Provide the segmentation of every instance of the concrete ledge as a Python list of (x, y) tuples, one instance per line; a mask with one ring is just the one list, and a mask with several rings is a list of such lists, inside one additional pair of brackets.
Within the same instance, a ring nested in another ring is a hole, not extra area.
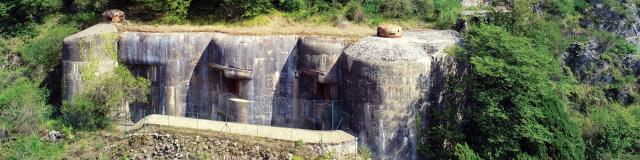
[(131, 127), (126, 129), (129, 131), (137, 130), (147, 125), (154, 125), (193, 129), (214, 131), (235, 134), (239, 135), (273, 139), (294, 142), (300, 140), (304, 141), (305, 143), (322, 144), (331, 149), (337, 152), (350, 154), (353, 153), (357, 153), (357, 138), (341, 130), (323, 131), (302, 129), (266, 126), (227, 122), (190, 118), (155, 114), (153, 115), (149, 115), (144, 118)]

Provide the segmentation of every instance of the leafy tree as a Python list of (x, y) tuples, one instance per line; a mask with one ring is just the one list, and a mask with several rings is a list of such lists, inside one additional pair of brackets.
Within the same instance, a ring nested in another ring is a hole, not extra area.
[[(112, 1), (110, 0), (63, 0), (65, 5), (67, 13), (71, 13), (94, 12), (102, 12), (106, 9), (112, 6)], [(128, 2), (119, 1), (122, 3), (126, 3)]]
[(444, 0), (436, 0), (434, 1), (435, 5), (436, 25), (440, 28), (442, 28), (447, 29), (452, 27), (456, 23), (459, 18), (460, 14), (462, 11), (462, 7), (460, 3), (456, 1)]
[(394, 18), (407, 18), (415, 14), (416, 13), (417, 7), (415, 1), (411, 0), (387, 0), (383, 2), (383, 12), (386, 16)]
[(210, 18), (207, 20), (236, 20), (240, 19), (253, 17), (267, 12), (274, 8), (273, 4), (271, 0), (192, 0), (190, 11), (190, 17), (201, 17)]
[(278, 8), (284, 11), (295, 11), (302, 10), (307, 8), (310, 2), (307, 0), (279, 0), (277, 4)]
[(481, 159), (467, 144), (461, 145), (463, 144), (456, 144), (455, 149), (455, 153), (454, 153), (457, 158), (457, 159), (464, 160), (481, 160)]
[(129, 6), (139, 6), (144, 8), (135, 12), (142, 13), (143, 16), (145, 11), (149, 17), (144, 17), (143, 19), (149, 18), (152, 19), (158, 19), (164, 23), (181, 23), (185, 21), (188, 13), (189, 7), (191, 3), (191, 0), (136, 0)]
[(40, 35), (32, 39), (28, 40), (26, 44), (18, 48), (18, 52), (21, 53), (22, 58), (26, 64), (34, 68), (40, 68), (46, 70), (53, 68), (61, 62), (61, 55), (62, 41), (65, 37), (70, 35), (78, 31), (74, 26), (70, 25), (56, 25), (49, 28), (44, 28)]
[(468, 60), (472, 69), (465, 85), (471, 96), (468, 103), (467, 123), (463, 125), (463, 131), (467, 138), (466, 142), (479, 153), (482, 157), (491, 159), (513, 157), (526, 155), (539, 158), (550, 157), (557, 159), (584, 159), (584, 145), (578, 134), (577, 127), (570, 121), (564, 105), (561, 100), (554, 92), (549, 81), (550, 70), (551, 66), (549, 62), (553, 60), (552, 55), (544, 48), (537, 47), (527, 38), (513, 35), (501, 27), (489, 25), (482, 25), (471, 29), (466, 37), (466, 43), (465, 48), (467, 52), (461, 55), (462, 58)]
[(35, 30), (35, 25), (43, 21), (46, 16), (57, 11), (61, 9), (62, 5), (62, 0), (9, 0), (0, 2), (0, 35), (11, 36), (23, 35), (34, 36), (36, 35)]

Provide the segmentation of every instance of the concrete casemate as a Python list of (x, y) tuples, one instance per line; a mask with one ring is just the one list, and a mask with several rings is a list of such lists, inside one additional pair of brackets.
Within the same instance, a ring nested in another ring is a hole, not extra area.
[[(432, 77), (432, 67), (440, 65), (440, 59), (448, 57), (445, 48), (458, 44), (460, 40), (455, 31), (405, 31), (402, 38), (365, 37), (354, 43), (343, 38), (287, 35), (254, 36), (246, 35), (234, 35), (212, 32), (157, 33), (117, 31), (111, 24), (100, 24), (65, 39), (63, 51), (64, 76), (67, 83), (66, 99), (82, 91), (83, 75), (107, 72), (116, 65), (126, 65), (132, 73), (149, 79), (153, 83), (148, 103), (128, 105), (131, 117), (135, 121), (151, 114), (161, 114), (260, 125), (319, 130), (342, 130), (358, 137), (358, 143), (368, 146), (376, 159), (417, 159), (416, 137), (416, 110), (432, 103), (417, 104), (431, 92), (431, 79), (443, 77)], [(83, 63), (100, 63), (100, 70), (88, 71), (79, 69)], [(117, 53), (117, 57), (105, 56), (110, 53)], [(93, 58), (81, 58), (91, 54)]]

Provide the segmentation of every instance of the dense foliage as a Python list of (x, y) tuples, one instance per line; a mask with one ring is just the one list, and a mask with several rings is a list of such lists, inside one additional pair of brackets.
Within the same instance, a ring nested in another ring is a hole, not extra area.
[(591, 121), (584, 127), (585, 131), (584, 138), (587, 140), (588, 152), (587, 156), (593, 159), (636, 159), (640, 158), (640, 145), (640, 133), (637, 132), (640, 130), (640, 106), (632, 106), (628, 107), (616, 106), (611, 106), (611, 107), (595, 109), (590, 116)]
[(7, 1), (0, 2), (0, 33), (12, 35), (29, 34), (27, 35), (34, 36), (33, 32), (37, 23), (43, 22), (44, 18), (48, 15), (57, 11), (62, 7), (62, 1), (58, 0), (11, 0)]
[(62, 106), (63, 121), (78, 129), (86, 129), (88, 130), (104, 128), (109, 126), (111, 121), (115, 118), (126, 118), (124, 117), (114, 117), (114, 114), (122, 114), (122, 106), (127, 106), (128, 103), (139, 102), (146, 102), (146, 97), (149, 92), (150, 82), (144, 78), (136, 77), (130, 73), (126, 67), (119, 66), (114, 69), (114, 73), (98, 76), (92, 83), (86, 84), (84, 91), (69, 101), (65, 101)]
[(475, 135), (466, 137), (466, 141), (484, 157), (492, 159), (527, 156), (540, 158), (549, 157), (556, 159), (584, 159), (584, 149), (576, 125), (570, 122), (563, 103), (560, 98), (554, 92), (549, 81), (550, 73), (544, 69), (552, 68), (549, 63), (553, 58), (545, 49), (536, 47), (529, 39), (512, 35), (505, 30), (497, 26), (483, 25), (469, 31), (466, 40), (465, 49), (469, 52), (468, 57), (472, 70), (465, 86), (472, 93), (467, 107), (469, 113), (463, 131), (465, 135)]
[[(631, 101), (621, 102), (614, 94), (637, 85), (637, 78), (622, 65), (620, 60), (627, 55), (637, 54), (637, 47), (617, 35), (577, 25), (578, 20), (599, 20), (592, 15), (592, 4), (582, 0), (534, 1), (521, 1), (494, 1), (494, 5), (505, 6), (511, 11), (493, 13), (464, 33), (465, 43), (462, 48), (454, 49), (458, 60), (469, 65), (469, 71), (462, 77), (451, 77), (450, 81), (457, 87), (451, 89), (446, 108), (429, 109), (433, 116), (425, 118), (431, 119), (422, 133), (426, 139), (420, 151), (428, 158), (443, 158), (476, 159), (476, 155), (486, 159), (637, 159), (638, 151), (634, 146), (638, 146), (637, 134), (640, 130), (635, 125), (639, 116), (636, 110), (638, 102), (634, 97)], [(563, 54), (571, 43), (584, 43), (595, 38), (600, 44), (596, 51), (600, 53), (597, 57), (613, 67), (606, 68), (603, 72), (612, 75), (613, 83), (603, 84), (580, 80), (600, 74), (593, 65), (585, 70), (591, 73), (573, 73), (562, 61)], [(631, 4), (613, 1), (605, 1), (603, 6), (615, 8), (614, 12), (625, 12)], [(637, 88), (629, 93), (632, 97), (638, 94)]]

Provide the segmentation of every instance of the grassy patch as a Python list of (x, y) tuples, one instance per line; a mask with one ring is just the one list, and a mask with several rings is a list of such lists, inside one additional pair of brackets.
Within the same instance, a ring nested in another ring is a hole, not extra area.
[(65, 147), (63, 143), (53, 143), (47, 142), (43, 140), (37, 135), (30, 135), (17, 138), (16, 140), (8, 143), (0, 144), (0, 159), (16, 160), (19, 159), (60, 159), (63, 155)]

